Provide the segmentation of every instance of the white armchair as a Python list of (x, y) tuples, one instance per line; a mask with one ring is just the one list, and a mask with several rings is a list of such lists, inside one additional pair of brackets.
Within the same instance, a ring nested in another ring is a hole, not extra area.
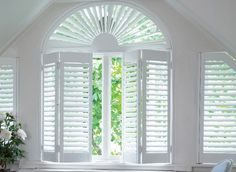
[(225, 159), (227, 160), (224, 160), (216, 164), (216, 166), (210, 171), (213, 172), (230, 172), (233, 164), (233, 161), (229, 159)]

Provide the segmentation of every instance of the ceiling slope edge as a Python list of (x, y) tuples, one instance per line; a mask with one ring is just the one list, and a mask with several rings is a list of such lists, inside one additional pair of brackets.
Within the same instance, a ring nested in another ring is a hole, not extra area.
[(2, 56), (9, 47), (21, 36), (19, 35), (22, 35), (33, 23), (49, 6), (55, 2), (52, 0), (48, 2), (48, 3), (44, 5), (40, 8), (39, 8), (37, 12), (35, 12), (35, 16), (34, 14), (32, 18), (31, 16), (31, 19), (26, 22), (25, 21), (22, 25), (14, 35), (12, 35), (12, 37), (1, 47), (0, 48), (0, 56)]
[(189, 21), (199, 29), (207, 36), (215, 41), (226, 50), (227, 50), (229, 54), (231, 54), (236, 60), (236, 50), (232, 44), (222, 36), (223, 35), (210, 26), (205, 22), (200, 19), (197, 15), (194, 15), (192, 11), (187, 8), (184, 4), (179, 1), (175, 0), (166, 0), (167, 3), (179, 13), (185, 18)]

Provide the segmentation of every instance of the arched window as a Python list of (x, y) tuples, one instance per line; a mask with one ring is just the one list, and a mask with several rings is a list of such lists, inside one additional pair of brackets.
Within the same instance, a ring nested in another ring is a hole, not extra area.
[(166, 38), (154, 21), (136, 9), (124, 4), (110, 3), (88, 4), (72, 13), (57, 26), (49, 38), (46, 52), (43, 57), (42, 122), (42, 159), (46, 161), (65, 162), (76, 162), (102, 160), (113, 160), (137, 163), (157, 163), (170, 162), (170, 115), (171, 97), (170, 80), (171, 74), (169, 44)]
[(166, 44), (167, 43), (164, 35), (153, 21), (142, 13), (137, 10), (125, 5), (120, 5), (112, 3), (113, 4), (107, 4), (93, 5), (84, 8), (74, 13), (65, 19), (55, 30), (51, 36), (49, 41), (60, 41), (79, 45), (90, 46), (98, 35), (105, 33), (113, 35), (116, 39), (119, 45), (125, 45), (137, 43), (148, 43), (153, 42), (157, 43)]

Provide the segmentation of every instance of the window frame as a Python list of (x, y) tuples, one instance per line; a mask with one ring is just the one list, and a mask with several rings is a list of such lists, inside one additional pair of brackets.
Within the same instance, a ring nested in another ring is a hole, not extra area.
[[(167, 150), (168, 148), (168, 154), (169, 162), (153, 162), (137, 163), (137, 165), (151, 165), (163, 163), (166, 164), (171, 164), (172, 162), (172, 157), (173, 151), (172, 147), (173, 143), (172, 144), (173, 128), (172, 124), (173, 125), (172, 102), (172, 96), (173, 92), (172, 83), (173, 78), (172, 73), (173, 68), (172, 65), (172, 54), (170, 50), (151, 49), (147, 50), (147, 51), (168, 52), (169, 56), (167, 60), (166, 60), (168, 64), (168, 83), (169, 81), (168, 88), (168, 133), (168, 145)], [(122, 159), (122, 155), (118, 157), (112, 156), (111, 155), (104, 158), (105, 157), (93, 156), (91, 153), (91, 160), (95, 160), (96, 161), (91, 161), (87, 163), (94, 164), (98, 162), (102, 163), (109, 164), (109, 162), (117, 162), (122, 164), (123, 163)], [(105, 56), (109, 57), (114, 56), (121, 56), (119, 57), (124, 58), (124, 52), (105, 52), (103, 53), (94, 53), (93, 52), (92, 57), (100, 56), (101, 57)], [(61, 65), (58, 63), (56, 63), (57, 69), (57, 73)], [(139, 149), (142, 153), (145, 148), (142, 145)], [(143, 66), (142, 67), (143, 63), (141, 60), (140, 64), (140, 68), (142, 71)], [(76, 162), (75, 164), (77, 165), (85, 162)], [(140, 53), (140, 58), (142, 59), (142, 53)], [(58, 107), (60, 112), (61, 110), (60, 106)], [(138, 49), (138, 51), (142, 51), (142, 49)], [(141, 71), (141, 77), (143, 77), (143, 75)], [(111, 93), (109, 93), (109, 97), (111, 97)], [(143, 106), (140, 106), (141, 109), (143, 109)], [(110, 120), (107, 120), (108, 124)], [(139, 135), (143, 135), (140, 132)], [(53, 164), (55, 163), (53, 162), (49, 162)], [(62, 162), (58, 162), (62, 164), (64, 163)], [(42, 93), (43, 95), (43, 91), (41, 89)], [(42, 116), (43, 118), (43, 114), (42, 112)], [(60, 74), (59, 77), (61, 78)], [(142, 83), (139, 84), (143, 85)], [(139, 131), (141, 131), (140, 128)], [(150, 57), (153, 58), (155, 57)], [(157, 59), (159, 58), (158, 56)], [(92, 121), (92, 116), (91, 119)], [(105, 147), (104, 145), (103, 148)]]
[[(102, 61), (102, 101), (105, 97), (105, 101), (103, 101), (102, 102), (102, 107), (106, 107), (102, 109), (102, 125), (103, 123), (102, 132), (102, 155), (92, 155), (92, 161), (90, 162), (106, 161), (113, 162), (118, 162), (121, 160), (121, 156), (114, 156), (110, 154), (111, 150), (110, 151), (111, 133), (111, 129), (110, 131), (111, 125), (111, 98), (111, 73), (112, 65), (111, 61), (112, 57), (117, 56), (123, 58), (123, 54), (120, 52), (106, 52), (102, 53), (93, 53), (93, 58), (100, 57), (101, 57)], [(105, 76), (107, 77), (105, 79), (104, 75)], [(106, 87), (103, 86), (105, 85)]]
[(206, 52), (204, 53), (200, 53), (199, 58), (199, 77), (198, 102), (198, 131), (198, 143), (197, 150), (198, 148), (197, 155), (197, 163), (201, 164), (210, 163), (214, 163), (218, 162), (223, 159), (227, 159), (230, 158), (236, 160), (236, 154), (232, 153), (233, 154), (227, 153), (204, 153), (203, 150), (203, 145), (204, 139), (203, 141), (204, 133), (204, 92), (205, 72), (205, 61), (208, 60), (220, 60), (236, 71), (236, 62), (234, 58), (227, 53), (225, 52)]

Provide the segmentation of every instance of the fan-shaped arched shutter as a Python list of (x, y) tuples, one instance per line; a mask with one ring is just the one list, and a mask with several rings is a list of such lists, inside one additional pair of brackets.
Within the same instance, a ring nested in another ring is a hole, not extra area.
[(51, 43), (55, 42), (68, 43), (71, 45), (78, 45), (82, 46), (91, 45), (93, 41), (99, 34), (106, 33), (113, 35), (116, 38), (119, 45), (125, 45), (137, 43), (143, 43), (156, 42), (162, 45), (166, 45), (167, 43), (163, 33), (159, 28), (150, 18), (146, 16), (141, 12), (135, 9), (128, 6), (114, 3), (108, 3), (104, 4), (100, 3), (102, 4), (97, 4), (86, 7), (74, 13), (68, 17), (57, 27), (53, 33), (50, 38)]

